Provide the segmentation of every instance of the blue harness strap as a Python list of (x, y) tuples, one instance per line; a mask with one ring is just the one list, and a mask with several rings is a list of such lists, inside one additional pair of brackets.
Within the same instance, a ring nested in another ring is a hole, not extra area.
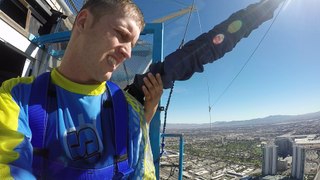
[(128, 132), (128, 109), (127, 102), (123, 93), (121, 89), (115, 84), (110, 81), (107, 81), (107, 86), (111, 95), (114, 113), (114, 131), (115, 149), (115, 153), (116, 153), (114, 158), (116, 167), (115, 168), (115, 178), (117, 179), (128, 176), (132, 171), (133, 173), (133, 169), (129, 167), (129, 165), (127, 155)]
[(50, 73), (48, 72), (41, 75), (35, 79), (32, 85), (28, 111), (29, 119), (29, 125), (32, 133), (31, 138), (32, 136), (31, 142), (33, 146), (33, 151), (34, 153), (32, 165), (33, 169), (33, 173), (36, 175), (41, 175), (43, 171), (44, 165), (44, 159), (40, 156), (46, 156), (46, 151), (44, 151), (44, 139), (46, 131), (47, 121), (47, 100), (48, 98), (47, 93), (50, 86)]
[(32, 140), (31, 140), (33, 147), (39, 148), (43, 148), (44, 144), (44, 137), (46, 128), (47, 118), (47, 98), (48, 98), (47, 94), (49, 86), (50, 80), (50, 73), (48, 72), (41, 75), (35, 79), (33, 83), (31, 92), (32, 92), (30, 97), (28, 113), (29, 113), (29, 124), (32, 134)]
[[(70, 174), (75, 177), (87, 177), (84, 179), (96, 177), (112, 177), (112, 179), (123, 179), (129, 176), (134, 170), (129, 166), (127, 154), (128, 132), (128, 121), (129, 113), (126, 99), (121, 89), (115, 84), (109, 81), (105, 84), (107, 85), (112, 101), (114, 116), (112, 121), (114, 132), (114, 146), (115, 148), (114, 165), (102, 169), (92, 170), (94, 169), (86, 170), (82, 170), (66, 167), (63, 170), (68, 178)], [(45, 136), (49, 110), (56, 108), (58, 107), (51, 104), (55, 104), (50, 101), (49, 94), (50, 89), (53, 89), (49, 72), (48, 72), (41, 75), (35, 79), (32, 86), (28, 112), (29, 114), (29, 124), (32, 134), (32, 138), (31, 142), (33, 146), (34, 150), (33, 170), (36, 175), (41, 175), (43, 173), (44, 163), (44, 156), (41, 150), (45, 150)], [(60, 165), (53, 165), (58, 168)]]

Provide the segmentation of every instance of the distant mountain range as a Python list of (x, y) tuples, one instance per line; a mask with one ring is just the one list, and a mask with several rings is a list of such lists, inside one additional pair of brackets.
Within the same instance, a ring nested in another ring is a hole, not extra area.
[[(263, 118), (259, 118), (247, 120), (233, 121), (219, 121), (211, 123), (212, 127), (222, 127), (226, 126), (231, 127), (242, 126), (246, 126), (251, 125), (249, 126), (263, 125), (268, 124), (268, 125), (272, 124), (287, 123), (299, 122), (309, 120), (316, 120), (316, 119), (320, 120), (320, 111), (316, 112), (299, 115), (276, 115), (268, 116)], [(206, 128), (211, 127), (209, 123), (200, 124), (174, 123), (176, 124), (171, 123), (167, 123), (167, 129), (191, 129)]]

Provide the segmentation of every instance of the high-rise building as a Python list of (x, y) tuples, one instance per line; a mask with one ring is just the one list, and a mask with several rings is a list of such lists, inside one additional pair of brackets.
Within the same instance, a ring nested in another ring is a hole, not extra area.
[(304, 173), (305, 155), (305, 148), (302, 146), (297, 145), (293, 145), (293, 150), (292, 163), (291, 176), (296, 179), (303, 179)]
[(277, 152), (277, 146), (273, 144), (269, 144), (262, 146), (263, 155), (262, 166), (262, 175), (266, 176), (267, 175), (275, 175), (277, 171), (277, 161), (278, 157)]
[(278, 156), (284, 158), (290, 155), (291, 157), (292, 155), (292, 149), (293, 141), (291, 137), (286, 137), (288, 136), (283, 137), (279, 136), (281, 137), (276, 137), (275, 141), (275, 145), (279, 146), (278, 147)]

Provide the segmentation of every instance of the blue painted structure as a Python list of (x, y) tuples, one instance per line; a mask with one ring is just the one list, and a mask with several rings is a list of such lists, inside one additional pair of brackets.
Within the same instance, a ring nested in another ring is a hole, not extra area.
[[(153, 53), (152, 58), (154, 63), (157, 62), (161, 61), (163, 58), (163, 24), (161, 23), (153, 23), (151, 24), (147, 24), (143, 32), (141, 33), (142, 35), (147, 34), (153, 34)], [(156, 176), (158, 180), (159, 178), (159, 162), (158, 160), (160, 156), (160, 128), (161, 124), (160, 117), (160, 111), (158, 110), (155, 115), (150, 125), (150, 140), (153, 156), (154, 158), (154, 162), (156, 170)]]
[(184, 141), (183, 134), (161, 134), (161, 137), (178, 137), (179, 139), (179, 172), (178, 179), (181, 180), (182, 180), (183, 176), (183, 161), (184, 145)]
[(69, 41), (71, 35), (71, 31), (65, 31), (63, 32), (59, 32), (51, 34), (41, 35), (43, 36), (36, 36), (30, 35), (29, 40), (34, 43), (38, 45), (39, 46), (50, 43), (57, 43)]

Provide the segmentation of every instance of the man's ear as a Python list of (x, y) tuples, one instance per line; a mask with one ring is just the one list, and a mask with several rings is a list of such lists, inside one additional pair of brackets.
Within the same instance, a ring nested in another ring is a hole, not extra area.
[(80, 32), (82, 32), (86, 25), (87, 22), (88, 24), (88, 21), (89, 11), (85, 9), (83, 10), (81, 10), (78, 14), (76, 19), (75, 22), (76, 29)]

